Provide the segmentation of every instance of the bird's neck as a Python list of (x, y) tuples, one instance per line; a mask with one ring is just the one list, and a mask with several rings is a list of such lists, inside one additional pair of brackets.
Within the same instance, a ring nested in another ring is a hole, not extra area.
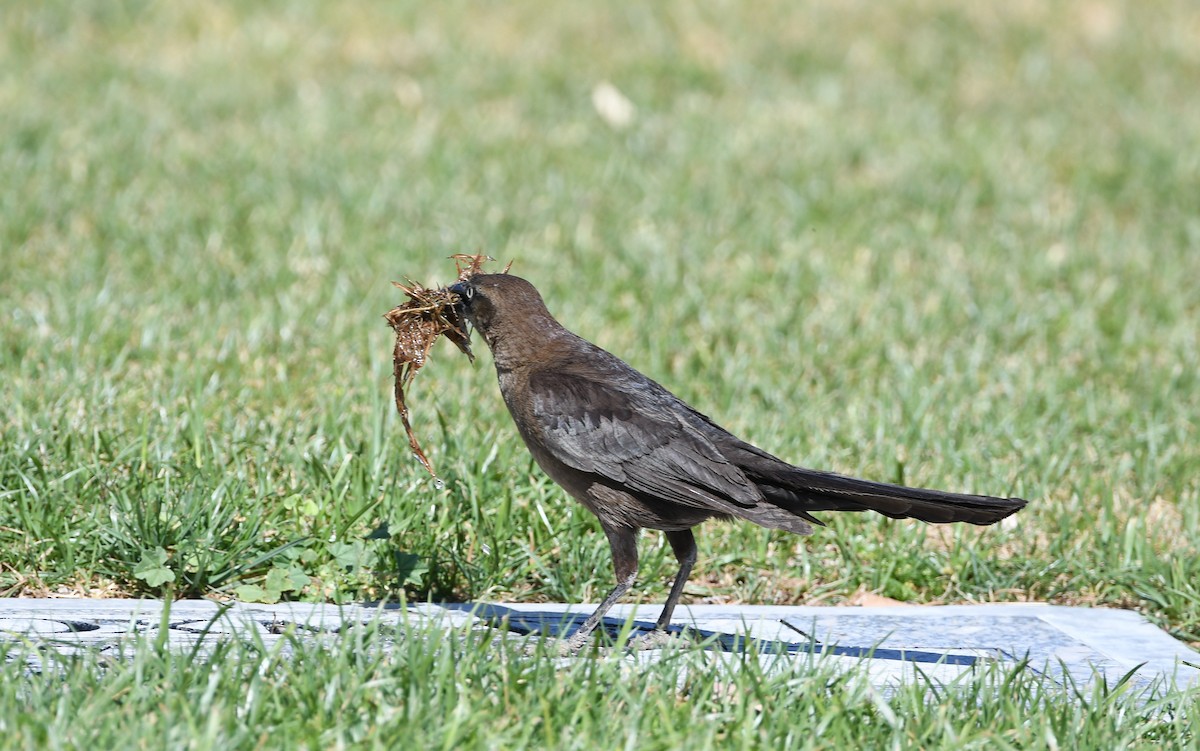
[(574, 336), (547, 313), (532, 315), (522, 320), (503, 327), (495, 327), (488, 331), (485, 336), (498, 371), (511, 371), (551, 359), (564, 342)]

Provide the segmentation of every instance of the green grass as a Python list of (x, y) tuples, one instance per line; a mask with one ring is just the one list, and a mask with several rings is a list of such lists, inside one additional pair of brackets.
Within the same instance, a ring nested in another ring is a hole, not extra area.
[(714, 667), (715, 653), (669, 647), (658, 662), (642, 666), (615, 653), (560, 664), (543, 650), (527, 656), (518, 643), (478, 633), (457, 634), (416, 626), (397, 635), (377, 626), (361, 626), (323, 645), (289, 636), (270, 646), (260, 641), (222, 643), (211, 653), (193, 657), (161, 648), (150, 638), (130, 644), (123, 659), (86, 653), (70, 659), (41, 654), (42, 673), (29, 675), (21, 658), (0, 668), (0, 748), (418, 748), (423, 749), (562, 748), (715, 749), (738, 748), (924, 748), (933, 749), (1186, 747), (1196, 735), (1182, 702), (1196, 699), (1192, 694), (1134, 694), (1127, 684), (1062, 687), (1023, 668), (986, 668), (935, 692), (918, 682), (886, 695), (872, 688), (861, 672), (839, 672), (819, 658), (737, 656), (736, 680)]
[[(438, 489), (411, 458), (391, 402), (391, 336), (380, 316), (400, 299), (389, 280), (449, 281), (451, 252), (487, 252), (535, 283), (564, 324), (622, 356), (740, 435), (796, 463), (885, 480), (1030, 498), (1014, 525), (978, 531), (842, 514), (808, 540), (743, 525), (708, 525), (687, 601), (836, 603), (864, 590), (912, 603), (1035, 600), (1135, 607), (1183, 640), (1200, 644), (1200, 342), (1200, 97), (1200, 16), (1192, 3), (1067, 2), (994, 7), (936, 1), (889, 4), (531, 5), (262, 3), (7, 2), (0, 18), (0, 594), (74, 593), (356, 600), (386, 597), (596, 601), (611, 584), (607, 547), (592, 518), (537, 472), (511, 426), (486, 355), (473, 367), (442, 343), (410, 393), (414, 423), (446, 485)], [(674, 562), (657, 536), (645, 536), (641, 582), (631, 598), (660, 602)], [(611, 128), (592, 107), (591, 91), (608, 80), (637, 106), (628, 128)]]

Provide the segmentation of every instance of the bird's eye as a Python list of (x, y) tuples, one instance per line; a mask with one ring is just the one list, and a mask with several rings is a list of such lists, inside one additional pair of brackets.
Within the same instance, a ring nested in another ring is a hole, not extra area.
[(475, 291), (473, 286), (467, 285), (465, 291), (465, 296), (468, 301), (474, 298)]

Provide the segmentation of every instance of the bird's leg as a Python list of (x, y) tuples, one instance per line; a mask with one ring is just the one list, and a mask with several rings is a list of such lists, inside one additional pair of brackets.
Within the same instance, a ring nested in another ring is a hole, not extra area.
[(591, 633), (595, 629), (609, 609), (628, 591), (634, 582), (638, 570), (637, 530), (632, 528), (618, 527), (610, 528), (605, 526), (604, 530), (610, 545), (616, 579), (616, 585), (594, 611), (566, 642), (565, 647), (569, 653), (577, 652), (586, 642)]
[(664, 631), (668, 626), (675, 607), (689, 578), (697, 556), (697, 549), (693, 532), (689, 529), (674, 531), (665, 531), (665, 536), (678, 562), (680, 567), (656, 625), (656, 630)]
[(675, 607), (689, 578), (697, 553), (694, 536), (690, 528), (679, 531), (668, 531), (664, 533), (680, 566), (665, 604), (653, 631), (640, 635), (630, 643), (633, 648), (639, 650), (659, 649), (672, 642), (675, 637), (666, 630), (669, 625)]

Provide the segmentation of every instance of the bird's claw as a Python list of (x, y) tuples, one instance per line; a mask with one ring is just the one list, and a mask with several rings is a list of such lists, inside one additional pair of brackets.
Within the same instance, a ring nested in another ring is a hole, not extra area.
[(660, 629), (656, 629), (638, 635), (630, 639), (628, 643), (628, 648), (633, 651), (644, 651), (661, 649), (669, 645), (679, 643), (679, 635)]
[[(570, 637), (528, 641), (524, 648), (524, 653), (528, 656), (546, 655), (555, 658), (576, 657), (586, 650), (591, 642), (593, 634), (575, 634)], [(642, 632), (630, 637), (625, 643), (625, 650), (633, 652), (638, 652), (663, 649), (675, 645), (690, 643), (686, 633), (676, 633), (658, 629)]]

